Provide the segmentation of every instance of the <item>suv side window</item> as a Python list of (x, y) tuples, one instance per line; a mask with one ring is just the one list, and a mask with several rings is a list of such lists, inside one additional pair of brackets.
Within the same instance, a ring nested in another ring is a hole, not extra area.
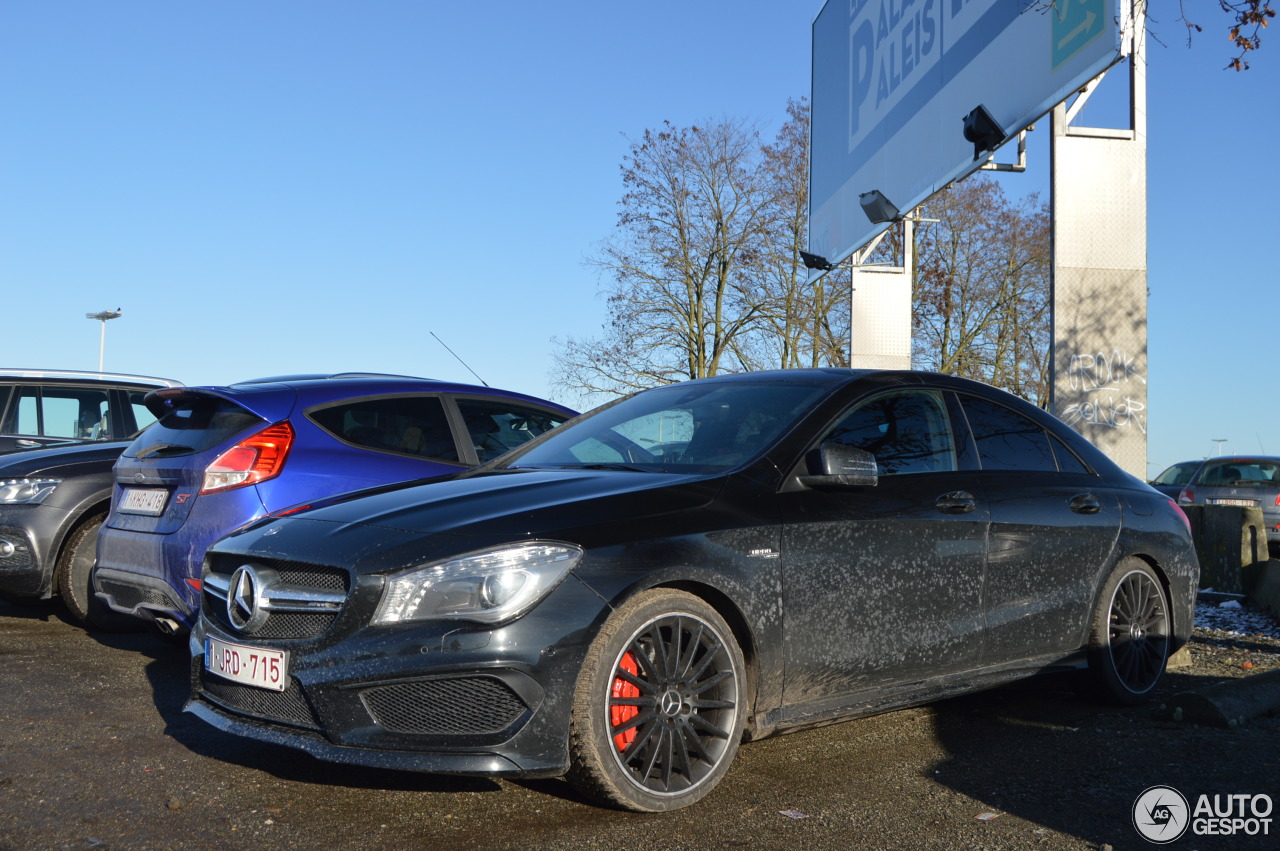
[(982, 470), (1056, 471), (1059, 469), (1046, 430), (1038, 424), (1006, 407), (971, 396), (962, 396), (962, 402), (978, 451)]
[(156, 421), (156, 417), (149, 410), (143, 402), (147, 392), (132, 391), (128, 393), (128, 402), (134, 418), (135, 430), (139, 431)]
[(345, 442), (375, 450), (400, 453), (460, 463), (460, 459), (442, 402), (435, 395), (366, 399), (308, 411), (307, 416), (322, 428)]
[(500, 401), (467, 399), (457, 399), (456, 403), (480, 462), (485, 462), (506, 452), (559, 425), (568, 419), (564, 415)]
[(937, 391), (911, 390), (885, 393), (862, 403), (842, 419), (824, 439), (867, 451), (875, 456), (881, 475), (952, 471), (957, 469), (954, 441), (944, 399)]
[(107, 390), (54, 386), (27, 386), (20, 389), (16, 404), (16, 434), (86, 440), (106, 439), (109, 432), (109, 395)]

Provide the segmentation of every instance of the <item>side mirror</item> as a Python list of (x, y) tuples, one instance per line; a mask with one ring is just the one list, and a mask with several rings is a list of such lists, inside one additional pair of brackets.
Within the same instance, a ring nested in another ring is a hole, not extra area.
[(874, 486), (878, 483), (878, 465), (874, 455), (867, 451), (832, 441), (822, 443), (808, 459), (811, 474), (799, 477), (800, 482), (807, 487), (817, 489)]

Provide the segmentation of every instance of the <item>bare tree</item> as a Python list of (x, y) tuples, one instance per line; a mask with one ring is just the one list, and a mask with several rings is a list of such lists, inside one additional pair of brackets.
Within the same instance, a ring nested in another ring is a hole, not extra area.
[(1012, 204), (996, 182), (979, 174), (936, 195), (921, 208), (925, 218), (939, 220), (918, 228), (913, 303), (913, 361), (916, 367), (978, 379), (1000, 387), (1043, 406), (1048, 404), (1049, 342), (1049, 214), (1035, 195)]
[[(1216, 0), (1217, 6), (1233, 20), (1228, 31), (1229, 40), (1240, 51), (1225, 67), (1239, 71), (1248, 70), (1250, 65), (1246, 57), (1261, 46), (1261, 33), (1276, 15), (1270, 0)], [(1203, 28), (1188, 17), (1185, 0), (1179, 0), (1179, 19), (1187, 28), (1189, 46), (1193, 33), (1203, 32)]]
[(811, 285), (799, 254), (807, 241), (808, 104), (802, 100), (789, 103), (788, 119), (771, 145), (762, 145), (757, 132), (742, 122), (725, 120), (699, 127), (677, 128), (667, 123), (633, 143), (622, 167), (624, 188), (616, 233), (588, 260), (601, 272), (610, 320), (599, 337), (553, 341), (560, 347), (551, 377), (554, 384), (583, 396), (612, 395), (721, 372), (845, 363), (842, 342), (847, 324), (847, 284), (820, 279)]
[(616, 394), (676, 381), (713, 375), (725, 368), (748, 368), (736, 358), (741, 339), (759, 322), (764, 306), (752, 292), (763, 232), (763, 178), (756, 168), (759, 146), (757, 131), (743, 123), (725, 120), (702, 127), (676, 128), (668, 122), (633, 143), (621, 169), (625, 192), (619, 204), (618, 230), (591, 260), (608, 282), (606, 290), (610, 320), (602, 339), (567, 339), (558, 355), (553, 382), (582, 394)]
[(849, 318), (849, 272), (846, 266), (810, 283), (800, 254), (807, 246), (809, 169), (808, 146), (810, 111), (806, 98), (788, 102), (788, 118), (773, 143), (762, 148), (763, 164), (770, 194), (765, 207), (767, 232), (757, 285), (760, 297), (769, 305), (757, 334), (752, 335), (764, 350), (754, 362), (765, 368), (792, 368), (847, 365), (846, 341)]

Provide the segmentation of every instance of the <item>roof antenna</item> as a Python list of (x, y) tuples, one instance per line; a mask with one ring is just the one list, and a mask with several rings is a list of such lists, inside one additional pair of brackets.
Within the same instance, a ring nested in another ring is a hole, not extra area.
[(488, 387), (490, 386), (464, 361), (432, 331), (428, 332), (452, 355), (478, 379), (483, 386)]

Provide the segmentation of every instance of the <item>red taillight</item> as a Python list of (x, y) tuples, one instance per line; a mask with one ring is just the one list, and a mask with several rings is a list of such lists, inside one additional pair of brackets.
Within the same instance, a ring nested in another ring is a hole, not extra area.
[(1177, 501), (1180, 504), (1185, 505), (1194, 504), (1195, 500), (1195, 496), (1194, 491), (1188, 487), (1182, 489), (1179, 494)]
[(254, 484), (272, 478), (280, 473), (294, 438), (294, 432), (287, 420), (268, 427), (241, 441), (224, 452), (206, 468), (201, 493), (205, 494), (233, 489)]
[(1177, 503), (1169, 499), (1169, 503), (1187, 527), (1188, 532), (1191, 532), (1191, 525), (1189, 519), (1181, 507)]

